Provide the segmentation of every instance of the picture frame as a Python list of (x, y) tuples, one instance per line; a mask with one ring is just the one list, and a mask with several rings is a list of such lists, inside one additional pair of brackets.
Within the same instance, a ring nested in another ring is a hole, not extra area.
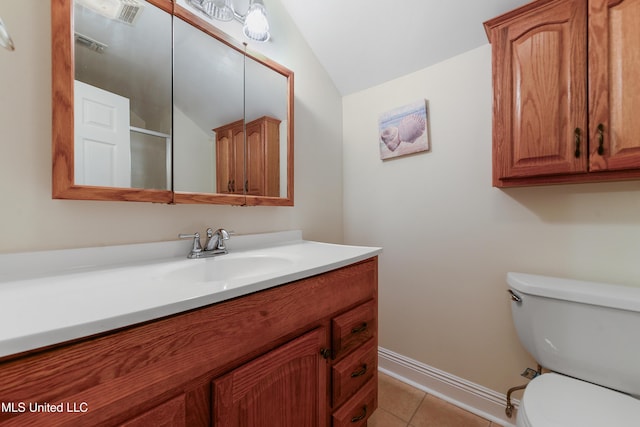
[(428, 118), (428, 109), (426, 100), (420, 100), (394, 109), (381, 114), (379, 118), (379, 136), (380, 158), (384, 160), (430, 150)]

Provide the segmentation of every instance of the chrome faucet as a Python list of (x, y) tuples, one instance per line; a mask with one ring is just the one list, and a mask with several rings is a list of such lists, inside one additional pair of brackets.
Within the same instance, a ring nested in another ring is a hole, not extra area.
[(218, 255), (227, 254), (228, 250), (224, 242), (230, 238), (230, 233), (223, 229), (218, 229), (214, 232), (210, 227), (206, 230), (208, 240), (203, 250), (200, 240), (200, 234), (196, 232), (192, 234), (180, 234), (177, 236), (181, 239), (193, 238), (193, 245), (187, 257), (191, 259), (198, 258), (210, 257)]
[(212, 251), (218, 254), (224, 254), (228, 253), (225, 243), (226, 240), (229, 240), (230, 236), (229, 232), (224, 229), (218, 229), (214, 232), (211, 228), (208, 228), (206, 232), (207, 233), (208, 241), (205, 247), (204, 251), (208, 252)]

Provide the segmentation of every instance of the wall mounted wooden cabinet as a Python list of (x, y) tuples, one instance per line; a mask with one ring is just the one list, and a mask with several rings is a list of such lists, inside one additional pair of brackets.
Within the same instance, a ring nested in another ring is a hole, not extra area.
[[(0, 412), (0, 426), (44, 425), (48, 426), (67, 425), (147, 427), (153, 425), (190, 426), (275, 426), (292, 427), (364, 426), (377, 404), (377, 261), (377, 257), (318, 275), (172, 316), (75, 341), (0, 359), (0, 394), (4, 410)], [(58, 413), (21, 411), (19, 404), (37, 402), (64, 405), (63, 411)]]
[(640, 13), (640, 0), (538, 0), (484, 23), (492, 47), (493, 87), (493, 185), (497, 187), (633, 179), (640, 178), (640, 122), (632, 117), (640, 100), (640, 87), (637, 83), (637, 70), (640, 65), (640, 29), (636, 18)]

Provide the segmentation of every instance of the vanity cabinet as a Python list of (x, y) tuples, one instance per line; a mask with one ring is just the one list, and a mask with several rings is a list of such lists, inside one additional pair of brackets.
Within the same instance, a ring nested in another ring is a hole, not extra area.
[[(377, 256), (367, 260), (318, 275), (176, 315), (71, 342), (0, 359), (0, 378), (1, 426), (47, 425), (138, 426), (158, 425), (175, 426), (313, 426), (364, 425), (377, 404)], [(38, 403), (61, 407), (60, 411), (31, 411), (29, 407)]]
[(640, 64), (640, 28), (636, 19), (640, 11), (640, 0), (538, 0), (484, 23), (492, 48), (493, 86), (493, 185), (499, 187), (528, 185), (633, 179), (640, 178), (640, 124), (633, 116), (634, 108), (640, 101), (640, 87), (637, 83), (637, 69)]
[[(280, 120), (265, 116), (245, 124), (240, 120), (215, 129), (216, 137), (216, 183), (218, 193), (276, 197), (280, 197), (280, 134), (279, 130)], [(246, 132), (246, 150), (244, 148)], [(245, 160), (246, 162), (246, 177), (245, 174)]]

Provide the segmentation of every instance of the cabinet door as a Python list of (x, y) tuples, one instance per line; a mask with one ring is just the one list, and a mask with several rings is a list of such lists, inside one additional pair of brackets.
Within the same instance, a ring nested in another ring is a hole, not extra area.
[(247, 194), (254, 195), (276, 197), (280, 197), (280, 137), (279, 129), (280, 121), (269, 117), (263, 117), (252, 122), (247, 123), (246, 127), (247, 139), (247, 148), (246, 152), (247, 158), (246, 166), (247, 174), (246, 180), (247, 186)]
[(266, 173), (265, 168), (265, 147), (263, 127), (260, 123), (247, 124), (246, 132), (247, 134), (247, 175), (246, 179), (247, 187), (247, 194), (252, 195), (267, 195), (265, 191), (265, 177)]
[(233, 193), (238, 194), (245, 194), (245, 164), (244, 131), (242, 127), (241, 128), (232, 129), (232, 143), (234, 152), (233, 163), (234, 165), (232, 173), (232, 185)]
[(244, 190), (244, 133), (241, 122), (239, 126), (218, 131), (216, 145), (216, 192), (226, 194), (243, 194)]
[(545, 175), (586, 172), (587, 168), (587, 100), (586, 73), (587, 69), (586, 0), (550, 1), (511, 19), (492, 29), (494, 83), (494, 185), (499, 185), (500, 179)]
[(233, 160), (234, 160), (232, 139), (230, 137), (230, 132), (228, 131), (217, 136), (216, 147), (216, 191), (219, 193), (232, 193), (232, 188), (231, 184), (232, 176), (232, 172), (234, 165)]
[(326, 328), (318, 328), (266, 354), (218, 379), (213, 381), (213, 425), (217, 427), (235, 427), (240, 426), (263, 427), (300, 427), (325, 426), (327, 421), (327, 363), (320, 355), (320, 351), (326, 342)]
[(640, 66), (640, 26), (638, 22), (640, 18), (640, 0), (589, 0), (589, 81), (590, 103), (590, 171), (605, 170), (636, 169), (640, 166), (640, 122), (637, 118), (637, 113), (640, 109), (640, 84), (638, 73)]

